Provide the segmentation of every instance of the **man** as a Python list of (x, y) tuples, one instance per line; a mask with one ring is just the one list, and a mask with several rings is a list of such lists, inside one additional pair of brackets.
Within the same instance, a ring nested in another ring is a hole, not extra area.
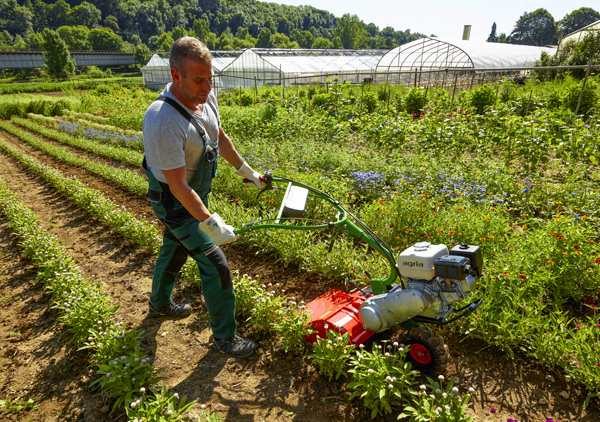
[(192, 37), (184, 37), (175, 41), (170, 52), (170, 65), (173, 82), (168, 84), (146, 111), (143, 124), (144, 164), (149, 183), (148, 197), (157, 216), (165, 225), (162, 243), (154, 272), (149, 308), (150, 315), (155, 317), (166, 316), (177, 318), (187, 317), (191, 312), (190, 305), (173, 303), (171, 296), (177, 275), (189, 255), (194, 259), (199, 268), (202, 290), (209, 315), (214, 339), (212, 349), (238, 358), (250, 357), (254, 352), (255, 344), (238, 336), (235, 315), (235, 298), (230, 270), (226, 257), (219, 246), (238, 240), (233, 227), (226, 224), (218, 214), (209, 212), (207, 197), (217, 170), (217, 158), (219, 154), (237, 169), (236, 174), (243, 177), (246, 182), (262, 189), (261, 175), (246, 164), (220, 125), (217, 101), (212, 91), (212, 55), (203, 43)]

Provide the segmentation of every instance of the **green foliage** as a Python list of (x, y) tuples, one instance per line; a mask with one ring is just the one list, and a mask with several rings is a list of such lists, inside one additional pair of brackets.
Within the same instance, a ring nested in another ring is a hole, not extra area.
[(16, 414), (23, 410), (27, 411), (32, 410), (38, 410), (38, 405), (35, 398), (30, 398), (23, 401), (19, 398), (12, 400), (0, 400), (0, 408), (6, 409), (9, 413)]
[(540, 46), (556, 44), (558, 40), (557, 29), (554, 19), (550, 13), (544, 8), (540, 8), (532, 12), (523, 14), (519, 19), (509, 37), (509, 43), (515, 44)]
[(410, 114), (418, 116), (424, 114), (426, 107), (427, 103), (426, 90), (420, 87), (412, 87), (404, 98), (404, 111)]
[(279, 349), (287, 353), (292, 353), (300, 355), (304, 355), (309, 349), (310, 345), (303, 337), (314, 332), (310, 323), (310, 318), (305, 309), (297, 309), (294, 304), (290, 304), (291, 307), (276, 318), (271, 324), (273, 333), (276, 333), (280, 343)]
[(362, 405), (371, 410), (371, 417), (383, 416), (392, 412), (392, 408), (397, 408), (413, 394), (410, 388), (417, 373), (405, 359), (408, 350), (395, 342), (390, 344), (384, 342), (384, 347), (380, 344), (373, 344), (371, 352), (361, 349), (351, 357), (349, 363), (351, 368), (348, 372), (353, 375), (353, 380), (348, 384), (348, 388), (353, 391), (350, 398), (358, 398), (362, 400)]
[(427, 376), (427, 384), (422, 384), (416, 397), (411, 397), (411, 400), (407, 400), (407, 404), (398, 418), (410, 422), (426, 422), (430, 421), (447, 422), (469, 422), (475, 420), (475, 416), (467, 417), (465, 415), (473, 391), (472, 387), (468, 393), (461, 397), (459, 388), (454, 386), (455, 378), (453, 378), (444, 386), (444, 376), (440, 375), (437, 382)]
[(121, 408), (125, 406), (132, 408), (132, 403), (137, 403), (137, 397), (140, 393), (142, 389), (153, 391), (153, 387), (156, 383), (165, 378), (157, 376), (164, 368), (155, 368), (152, 364), (152, 359), (145, 356), (136, 345), (131, 353), (126, 355), (122, 355), (103, 364), (99, 365), (97, 373), (100, 376), (91, 384), (100, 386), (105, 396), (114, 400), (113, 409)]
[(52, 78), (59, 79), (66, 79), (74, 74), (75, 67), (75, 63), (74, 59), (71, 59), (69, 51), (66, 44), (56, 32), (45, 27), (43, 34), (44, 41), (43, 45), (45, 58), (44, 69)]
[(600, 20), (600, 13), (588, 7), (582, 7), (566, 15), (557, 23), (562, 36), (565, 36), (597, 21)]
[[(148, 390), (142, 387), (139, 393), (139, 397), (134, 401), (130, 402), (126, 409), (128, 420), (139, 420), (151, 422), (191, 421), (191, 418), (185, 416), (186, 413), (195, 406), (194, 402), (187, 402), (186, 395), (180, 399), (178, 393), (169, 392), (164, 385), (160, 390), (152, 389)], [(217, 415), (207, 415), (203, 412), (200, 420), (208, 422), (219, 422), (220, 420)]]
[(471, 106), (475, 108), (475, 112), (478, 114), (483, 114), (486, 110), (494, 105), (496, 94), (494, 88), (490, 85), (483, 85), (475, 88), (470, 91), (470, 100)]
[[(578, 111), (578, 113), (585, 115), (592, 113), (597, 109), (600, 96), (598, 92), (598, 84), (593, 80), (588, 80), (584, 89), (583, 86), (583, 81), (568, 88), (564, 99), (564, 103), (568, 108), (574, 112), (576, 111), (580, 96), (581, 94), (581, 99)], [(583, 88), (583, 94), (581, 93)]]
[(317, 337), (317, 342), (313, 346), (313, 353), (309, 356), (311, 363), (319, 368), (319, 372), (325, 376), (330, 380), (337, 380), (341, 375), (346, 376), (346, 370), (348, 359), (354, 351), (354, 346), (350, 341), (350, 333), (341, 334), (333, 330), (329, 330), (328, 324), (325, 324), (327, 338)]

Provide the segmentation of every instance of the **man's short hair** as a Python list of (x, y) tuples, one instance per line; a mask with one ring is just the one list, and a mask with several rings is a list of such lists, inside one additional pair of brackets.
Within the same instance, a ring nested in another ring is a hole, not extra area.
[(170, 67), (178, 69), (182, 75), (185, 64), (189, 60), (193, 60), (208, 65), (212, 65), (212, 54), (206, 45), (199, 40), (193, 37), (186, 36), (178, 39), (174, 42), (170, 50), (170, 58), (169, 56)]

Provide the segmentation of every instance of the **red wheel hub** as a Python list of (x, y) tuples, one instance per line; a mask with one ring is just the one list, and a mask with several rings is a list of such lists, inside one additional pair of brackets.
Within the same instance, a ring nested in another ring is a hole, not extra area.
[(414, 343), (410, 345), (410, 349), (409, 351), (411, 356), (417, 363), (425, 365), (431, 363), (432, 357), (429, 351), (426, 347), (418, 343)]

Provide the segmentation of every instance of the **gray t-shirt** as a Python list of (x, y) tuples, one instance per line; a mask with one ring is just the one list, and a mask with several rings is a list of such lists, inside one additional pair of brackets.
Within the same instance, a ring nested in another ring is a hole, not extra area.
[[(193, 125), (184, 118), (174, 107), (163, 101), (155, 101), (148, 108), (144, 116), (143, 125), (143, 142), (146, 159), (149, 170), (157, 180), (166, 184), (166, 179), (161, 170), (171, 170), (186, 165), (186, 178), (188, 182), (193, 178), (200, 160), (204, 152), (204, 141)], [(171, 92), (171, 83), (168, 83), (159, 95), (170, 97), (182, 105), (205, 130), (210, 140), (214, 142), (218, 141), (219, 125), (218, 107), (216, 98), (211, 91), (201, 113), (197, 113), (183, 105)]]

